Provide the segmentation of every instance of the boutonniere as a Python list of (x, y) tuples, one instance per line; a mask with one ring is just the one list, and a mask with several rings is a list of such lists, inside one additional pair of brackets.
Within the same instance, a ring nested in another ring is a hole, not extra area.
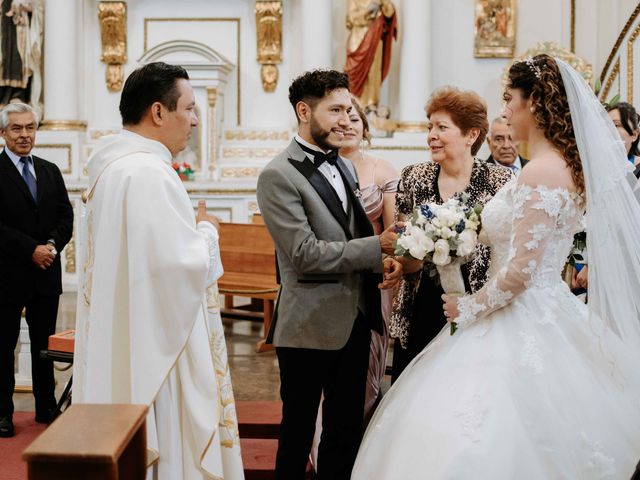
[(356, 198), (360, 200), (362, 198), (362, 194), (358, 183), (356, 183), (354, 193)]

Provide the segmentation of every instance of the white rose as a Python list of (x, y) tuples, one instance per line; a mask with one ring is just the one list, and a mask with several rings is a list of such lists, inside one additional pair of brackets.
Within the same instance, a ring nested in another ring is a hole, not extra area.
[(448, 239), (454, 236), (454, 232), (449, 228), (447, 227), (443, 227), (441, 230), (440, 234), (441, 238), (446, 239)]
[(425, 235), (420, 239), (420, 243), (427, 253), (432, 252), (434, 249), (435, 244), (432, 239), (429, 236)]
[(416, 226), (412, 226), (406, 230), (406, 234), (401, 236), (398, 240), (399, 244), (408, 251), (411, 256), (419, 260), (423, 260), (428, 250), (429, 242), (434, 243), (425, 234), (423, 230)]
[(475, 231), (469, 229), (465, 229), (458, 237), (459, 241), (457, 248), (457, 254), (460, 256), (466, 256), (471, 254), (474, 250), (477, 243), (477, 235)]
[(434, 249), (433, 259), (433, 263), (440, 266), (447, 265), (451, 260), (449, 253), (449, 245), (448, 240), (440, 239), (435, 242)]

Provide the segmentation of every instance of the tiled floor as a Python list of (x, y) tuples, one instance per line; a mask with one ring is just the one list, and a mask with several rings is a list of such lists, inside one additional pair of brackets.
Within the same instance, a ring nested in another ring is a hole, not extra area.
[[(223, 319), (226, 336), (230, 367), (236, 400), (279, 400), (279, 373), (275, 352), (255, 353), (256, 342), (261, 338), (262, 328), (262, 323), (255, 321)], [(75, 328), (76, 293), (64, 293), (61, 299), (57, 324), (57, 331)], [(34, 403), (32, 393), (15, 393), (14, 397), (15, 411), (34, 411)], [(70, 375), (71, 370), (63, 371), (56, 371), (57, 388), (55, 398), (59, 398)], [(56, 364), (57, 367), (65, 368), (67, 364)]]
[[(257, 321), (223, 319), (227, 343), (229, 361), (235, 397), (237, 401), (252, 400), (279, 400), (279, 371), (275, 352), (256, 353), (255, 347), (262, 334), (262, 323)], [(75, 327), (76, 293), (66, 293), (62, 295), (57, 322), (57, 332)], [(14, 397), (15, 411), (34, 411), (34, 397), (29, 393), (15, 393)], [(57, 386), (56, 391), (56, 398), (60, 397), (71, 373), (70, 369), (65, 371), (56, 371)], [(383, 392), (389, 388), (389, 382), (388, 377), (383, 385)], [(56, 364), (56, 367), (65, 368), (68, 364)]]

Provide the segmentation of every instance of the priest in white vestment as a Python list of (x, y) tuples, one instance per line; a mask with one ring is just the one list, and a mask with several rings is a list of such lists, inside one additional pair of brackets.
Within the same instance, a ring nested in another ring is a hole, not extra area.
[(153, 456), (160, 455), (148, 477), (163, 479), (243, 479), (236, 415), (223, 332), (217, 305), (217, 280), (222, 274), (215, 217), (207, 215), (202, 203), (196, 220), (191, 202), (181, 181), (171, 166), (172, 157), (186, 146), (192, 128), (198, 121), (194, 111), (195, 100), (185, 69), (158, 62), (142, 67), (131, 74), (124, 86), (120, 106), (124, 127), (123, 134), (102, 138), (90, 159), (84, 237), (86, 256), (79, 295), (74, 373), (74, 403), (134, 403), (150, 405), (147, 423), (148, 444)]

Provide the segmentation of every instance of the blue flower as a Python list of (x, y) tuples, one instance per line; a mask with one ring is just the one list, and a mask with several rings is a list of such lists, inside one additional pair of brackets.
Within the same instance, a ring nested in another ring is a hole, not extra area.
[(434, 214), (433, 213), (430, 209), (428, 205), (421, 205), (420, 208), (421, 213), (426, 219), (430, 219), (433, 218)]
[(456, 225), (455, 229), (457, 233), (462, 233), (465, 229), (465, 222), (462, 218), (459, 223)]

